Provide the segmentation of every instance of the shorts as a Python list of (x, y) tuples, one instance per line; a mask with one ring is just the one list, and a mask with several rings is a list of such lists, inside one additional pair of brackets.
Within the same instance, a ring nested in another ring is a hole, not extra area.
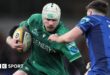
[(48, 75), (38, 70), (32, 66), (30, 62), (27, 61), (29, 60), (25, 61), (26, 62), (22, 65), (24, 66), (19, 69), (25, 72), (29, 75)]

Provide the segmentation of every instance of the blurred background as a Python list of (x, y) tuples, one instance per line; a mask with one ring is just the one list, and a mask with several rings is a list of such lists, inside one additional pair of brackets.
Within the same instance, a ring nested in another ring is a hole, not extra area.
[[(78, 21), (81, 18), (86, 15), (86, 12), (85, 7), (88, 3), (92, 1), (93, 0), (0, 0), (0, 64), (21, 64), (25, 59), (27, 57), (29, 53), (20, 54), (14, 50), (11, 49), (5, 42), (6, 38), (8, 35), (10, 29), (14, 26), (18, 24), (22, 21), (26, 19), (31, 15), (35, 13), (41, 13), (42, 9), (42, 8), (45, 4), (49, 2), (53, 2), (57, 3), (60, 7), (62, 12), (61, 19), (66, 25), (69, 29), (72, 29)], [(84, 36), (80, 38), (76, 41), (78, 46), (85, 61), (86, 64), (89, 61), (87, 53), (87, 48), (85, 44), (85, 40)], [(17, 69), (14, 69), (10, 71), (10, 69), (8, 70), (0, 69), (0, 75), (10, 75)], [(110, 9), (109, 12), (108, 16), (110, 16)], [(110, 3), (110, 0), (107, 1)]]

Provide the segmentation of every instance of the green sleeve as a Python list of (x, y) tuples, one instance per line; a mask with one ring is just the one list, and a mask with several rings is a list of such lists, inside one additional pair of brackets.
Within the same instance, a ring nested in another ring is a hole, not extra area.
[(28, 24), (27, 21), (23, 21), (19, 24), (19, 28), (20, 27), (26, 26), (27, 28)]
[(77, 47), (75, 43), (76, 42), (70, 42), (72, 43), (65, 44), (61, 49), (62, 52), (69, 60), (71, 62), (81, 57), (81, 55), (78, 48)]
[(66, 55), (66, 57), (69, 61), (70, 62), (71, 62), (81, 57), (81, 55), (78, 48), (77, 47), (75, 43), (76, 42), (72, 42), (67, 44), (58, 43), (54, 42), (54, 43), (50, 45), (54, 47), (53, 48), (59, 52), (61, 52), (65, 57)]

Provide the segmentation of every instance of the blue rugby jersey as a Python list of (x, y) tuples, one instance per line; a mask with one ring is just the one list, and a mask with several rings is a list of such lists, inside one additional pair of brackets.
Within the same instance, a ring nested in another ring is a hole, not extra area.
[(104, 16), (93, 15), (91, 16), (87, 16), (82, 18), (78, 24), (77, 26), (82, 30), (86, 37), (87, 44), (88, 46), (89, 52), (91, 63), (91, 69), (99, 69), (101, 68), (107, 70), (105, 69), (109, 69), (110, 71), (110, 19), (108, 17)]

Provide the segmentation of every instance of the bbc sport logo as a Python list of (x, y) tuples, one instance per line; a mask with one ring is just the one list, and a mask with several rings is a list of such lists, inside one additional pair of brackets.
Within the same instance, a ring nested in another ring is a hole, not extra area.
[(7, 69), (7, 64), (0, 64), (0, 69)]
[(4, 64), (0, 64), (0, 69), (4, 69), (13, 68), (19, 68), (23, 67), (23, 64), (8, 64), (2, 63)]

